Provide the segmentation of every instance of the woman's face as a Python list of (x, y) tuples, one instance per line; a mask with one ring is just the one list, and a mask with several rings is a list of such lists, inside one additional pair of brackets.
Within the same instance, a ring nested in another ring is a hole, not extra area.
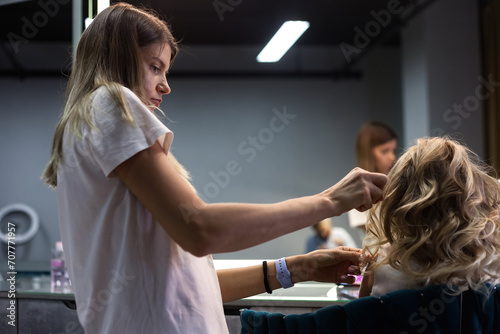
[(373, 148), (372, 152), (375, 162), (376, 172), (387, 174), (391, 168), (395, 160), (395, 151), (397, 143), (395, 139), (393, 139), (386, 143), (380, 145)]
[(160, 43), (155, 43), (141, 48), (141, 49), (144, 78), (145, 92), (152, 106), (151, 109), (155, 107), (159, 107), (162, 101), (162, 95), (169, 94), (171, 90), (167, 82), (166, 76), (170, 67), (171, 49), (169, 45)]

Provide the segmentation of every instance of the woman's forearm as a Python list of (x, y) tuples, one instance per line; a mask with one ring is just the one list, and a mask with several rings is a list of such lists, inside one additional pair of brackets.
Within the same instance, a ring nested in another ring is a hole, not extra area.
[[(218, 270), (217, 273), (219, 280), (223, 302), (227, 302), (247, 297), (266, 292), (264, 280), (264, 263), (262, 264), (240, 268)], [(309, 255), (298, 255), (285, 258), (287, 268), (290, 272), (292, 283), (298, 283), (303, 281), (310, 276), (304, 274), (304, 264)], [(277, 278), (276, 260), (266, 262), (267, 281), (270, 289), (275, 290), (282, 287)]]
[(213, 253), (237, 251), (263, 243), (283, 235), (311, 225), (329, 216), (334, 210), (331, 203), (321, 195), (316, 195), (294, 199), (272, 204), (254, 204), (232, 203), (205, 204), (198, 208), (192, 207), (191, 214), (187, 217), (187, 225), (190, 226), (205, 239), (199, 242), (207, 247), (201, 252), (208, 254)]
[[(248, 267), (231, 269), (225, 269), (217, 271), (223, 302), (228, 302), (255, 295), (266, 292), (264, 282), (264, 273), (262, 264)], [(274, 290), (282, 287), (276, 278), (276, 271), (274, 261), (269, 261), (267, 264), (267, 276), (270, 289)]]

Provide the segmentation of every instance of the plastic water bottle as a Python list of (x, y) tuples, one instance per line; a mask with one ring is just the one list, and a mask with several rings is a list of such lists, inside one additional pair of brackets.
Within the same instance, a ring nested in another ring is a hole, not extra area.
[(66, 270), (64, 257), (63, 246), (61, 241), (56, 241), (55, 247), (51, 261), (51, 292), (60, 293), (70, 293), (72, 289), (68, 274)]

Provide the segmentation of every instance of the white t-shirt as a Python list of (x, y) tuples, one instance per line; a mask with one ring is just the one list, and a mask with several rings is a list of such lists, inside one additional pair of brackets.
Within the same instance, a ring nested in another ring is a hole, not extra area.
[(110, 176), (111, 172), (124, 161), (152, 145), (158, 140), (167, 154), (174, 134), (158, 120), (129, 89), (123, 87), (123, 92), (136, 124), (131, 124), (123, 119), (106, 88), (101, 87), (93, 94), (92, 107), (92, 120), (96, 128), (82, 127), (82, 139), (65, 135), (63, 148), (64, 160), (59, 164), (57, 194), (61, 235), (65, 251), (66, 262), (73, 285), (79, 320), (87, 333), (228, 333), (218, 281), (211, 256), (199, 258), (183, 250), (153, 218), (149, 212), (117, 177)]

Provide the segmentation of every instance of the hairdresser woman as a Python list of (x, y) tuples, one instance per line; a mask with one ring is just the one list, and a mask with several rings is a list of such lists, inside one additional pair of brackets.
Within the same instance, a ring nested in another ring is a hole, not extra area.
[(177, 45), (165, 23), (152, 14), (125, 4), (115, 4), (99, 14), (81, 36), (68, 85), (64, 112), (56, 128), (51, 158), (43, 177), (49, 185), (57, 188), (60, 228), (77, 305), (79, 319), (87, 333), (227, 333), (222, 303), (306, 280), (338, 282), (353, 282), (352, 274), (358, 273), (360, 250), (342, 248), (282, 259), (254, 267), (215, 272), (210, 254), (241, 250), (308, 226), (327, 217), (336, 216), (353, 208), (365, 210), (380, 199), (387, 177), (355, 169), (334, 186), (318, 194), (273, 204), (205, 203), (198, 197), (188, 180), (186, 172), (169, 151), (174, 134), (153, 115), (164, 95), (171, 93), (165, 76), (177, 52)]

